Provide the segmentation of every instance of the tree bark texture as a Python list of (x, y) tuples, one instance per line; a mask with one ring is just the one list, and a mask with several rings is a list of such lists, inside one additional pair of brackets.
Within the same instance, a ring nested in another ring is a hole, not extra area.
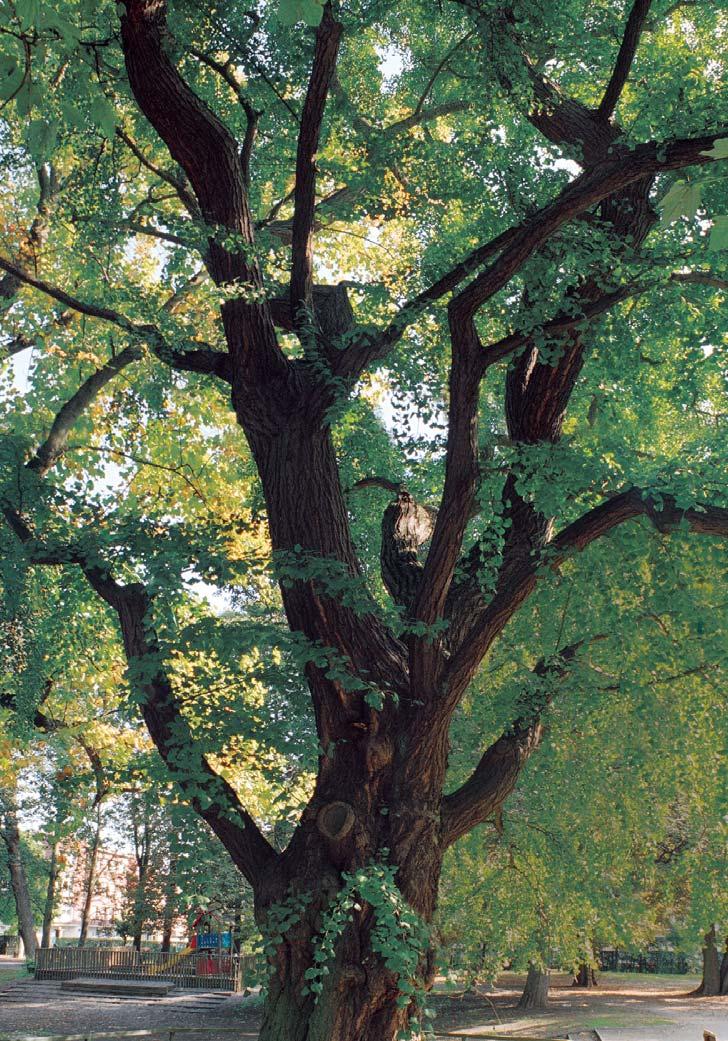
[(584, 988), (591, 988), (599, 986), (595, 968), (584, 963), (578, 967), (573, 979), (572, 986)]
[(701, 983), (695, 992), (696, 996), (712, 997), (725, 993), (721, 987), (725, 981), (724, 970), (727, 960), (724, 956), (722, 964), (717, 946), (716, 927), (713, 923), (704, 936), (704, 944), (702, 949), (703, 963), (703, 971)]

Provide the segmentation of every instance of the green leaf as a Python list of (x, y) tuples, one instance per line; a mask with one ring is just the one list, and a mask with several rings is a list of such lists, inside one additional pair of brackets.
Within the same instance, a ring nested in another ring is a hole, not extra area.
[(44, 119), (35, 119), (28, 126), (26, 133), (26, 144), (35, 161), (42, 162), (50, 156), (56, 144), (58, 127), (55, 121), (48, 121)]
[(728, 249), (728, 215), (714, 216), (711, 230), (708, 248), (710, 252), (715, 252)]
[(40, 0), (16, 0), (15, 7), (16, 13), (23, 29), (26, 30), (34, 27), (38, 23), (41, 9), (41, 4)]
[(292, 26), (301, 20), (310, 26), (315, 27), (319, 25), (323, 16), (323, 7), (319, 0), (280, 0), (278, 11), (278, 19), (282, 25)]
[(312, 27), (317, 27), (321, 22), (323, 15), (323, 6), (316, 0), (307, 0), (301, 3), (302, 13), (301, 17), (306, 24)]
[(93, 99), (91, 105), (91, 119), (98, 129), (107, 137), (111, 139), (114, 136), (117, 122), (117, 118), (115, 110), (113, 106), (107, 98), (102, 94), (97, 94)]
[(728, 158), (728, 137), (718, 139), (714, 142), (713, 146), (710, 150), (701, 152), (700, 155), (717, 160)]
[(700, 207), (701, 197), (701, 185), (697, 183), (678, 180), (669, 190), (660, 202), (659, 207), (662, 212), (661, 225), (667, 225), (684, 216), (690, 218), (694, 217)]
[(28, 79), (17, 95), (15, 101), (17, 113), (19, 117), (24, 118), (28, 116), (31, 110), (35, 107), (41, 108), (43, 101), (43, 95), (39, 88)]

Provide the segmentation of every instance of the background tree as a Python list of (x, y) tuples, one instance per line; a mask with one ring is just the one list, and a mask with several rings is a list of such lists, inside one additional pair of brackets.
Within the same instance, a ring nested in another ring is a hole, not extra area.
[[(11, 357), (39, 346), (22, 397), (8, 376), (3, 506), (20, 573), (58, 567), (63, 587), (84, 581), (120, 627), (131, 695), (171, 776), (250, 882), (270, 955), (271, 981), (261, 1037), (316, 1041), (335, 1037), (390, 1038), (420, 1015), (418, 988), (432, 979), (427, 939), (445, 850), (500, 809), (540, 739), (553, 682), (606, 621), (619, 623), (644, 560), (671, 577), (667, 533), (687, 560), (695, 534), (726, 535), (728, 514), (718, 499), (724, 465), (717, 299), (723, 288), (725, 116), (718, 110), (724, 16), (715, 2), (692, 9), (637, 0), (625, 10), (581, 0), (509, 7), (491, 3), (321, 5), (314, 0), (248, 7), (128, 0), (122, 5), (42, 5), (21, 0), (3, 12), (6, 211), (12, 210), (2, 255), (5, 345)], [(564, 581), (581, 610), (561, 626), (534, 626), (536, 680), (459, 788), (447, 780), (450, 722), (492, 647), (551, 598), (561, 620)], [(236, 762), (250, 765), (250, 741), (261, 742), (272, 774), (303, 737), (262, 704), (245, 700), (245, 676), (269, 677), (272, 645), (296, 706), (305, 676), (317, 741), (297, 762), (296, 782), (318, 752), (316, 780), (285, 849), (276, 849), (254, 818)], [(201, 579), (228, 593), (243, 623), (234, 628), (189, 597)], [(619, 606), (597, 619), (604, 600), (589, 564), (608, 560), (624, 572)], [(196, 705), (187, 679), (218, 670), (225, 692)], [(246, 656), (236, 674), (226, 662), (232, 638)], [(721, 565), (718, 545), (707, 551), (712, 575)]]

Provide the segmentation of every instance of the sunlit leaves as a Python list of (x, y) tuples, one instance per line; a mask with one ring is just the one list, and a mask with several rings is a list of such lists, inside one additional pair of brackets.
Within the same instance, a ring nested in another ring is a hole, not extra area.
[(700, 183), (678, 180), (672, 186), (660, 202), (660, 207), (662, 215), (662, 224), (669, 224), (681, 217), (693, 218), (697, 213), (701, 204), (702, 187)]

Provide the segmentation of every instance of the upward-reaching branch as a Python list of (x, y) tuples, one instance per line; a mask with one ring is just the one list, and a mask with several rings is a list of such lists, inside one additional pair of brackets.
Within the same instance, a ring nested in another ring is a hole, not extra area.
[[(457, 790), (444, 797), (442, 803), (442, 832), (444, 845), (448, 846), (498, 811), (514, 789), (521, 771), (527, 760), (540, 744), (543, 732), (542, 711), (551, 703), (552, 695), (547, 686), (535, 693), (530, 690), (524, 691), (518, 702), (519, 715), (510, 727), (491, 745), (486, 749), (472, 774)], [(534, 678), (544, 684), (566, 677), (583, 641), (563, 647), (552, 659), (541, 659), (533, 669)]]
[(298, 321), (298, 315), (302, 308), (310, 310), (312, 302), (313, 232), (315, 208), (316, 158), (327, 97), (336, 66), (342, 26), (333, 16), (332, 6), (329, 1), (325, 6), (322, 20), (317, 30), (314, 59), (302, 115), (297, 148), (292, 235), (291, 304), (294, 321)]
[[(236, 396), (240, 399), (253, 382), (259, 386), (280, 384), (288, 374), (288, 364), (277, 342), (269, 308), (264, 298), (261, 271), (249, 247), (254, 243), (254, 231), (247, 194), (246, 172), (233, 135), (215, 114), (190, 88), (170, 59), (166, 23), (166, 0), (125, 0), (126, 12), (121, 21), (122, 41), (130, 85), (141, 110), (164, 141), (171, 155), (182, 167), (191, 183), (204, 219), (211, 227), (206, 263), (217, 284), (240, 284), (240, 293), (221, 307), (232, 362)], [(220, 227), (242, 238), (242, 248), (228, 248), (217, 239)]]
[(139, 345), (135, 344), (126, 348), (87, 378), (62, 407), (57, 414), (47, 437), (28, 464), (29, 469), (33, 470), (41, 476), (45, 475), (62, 455), (73, 427), (97, 397), (106, 385), (126, 367), (139, 359), (143, 353)]
[(641, 36), (652, 4), (652, 0), (634, 0), (628, 19), (622, 41), (611, 77), (597, 111), (598, 117), (603, 120), (608, 120), (614, 112), (630, 72)]

